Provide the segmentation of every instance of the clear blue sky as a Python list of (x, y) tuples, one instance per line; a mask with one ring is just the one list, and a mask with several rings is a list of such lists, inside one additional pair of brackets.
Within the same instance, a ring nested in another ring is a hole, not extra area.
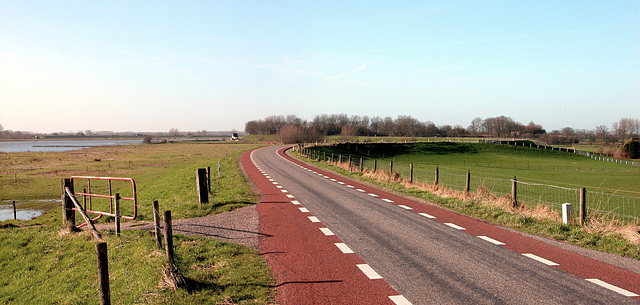
[(0, 1), (0, 123), (6, 129), (42, 132), (92, 130), (134, 131), (203, 130), (243, 130), (245, 122), (275, 114), (293, 114), (311, 121), (316, 114), (345, 113), (349, 115), (389, 116), (410, 115), (422, 121), (467, 127), (473, 118), (506, 115), (524, 124), (534, 120), (548, 130), (570, 127), (588, 129), (613, 123), (623, 117), (640, 117), (639, 8), (638, 0), (592, 1), (326, 1)]

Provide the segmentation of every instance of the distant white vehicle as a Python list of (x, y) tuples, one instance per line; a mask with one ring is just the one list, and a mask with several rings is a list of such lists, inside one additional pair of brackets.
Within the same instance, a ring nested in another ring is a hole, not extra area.
[(236, 141), (240, 140), (239, 135), (238, 137), (238, 133), (232, 133), (231, 140)]

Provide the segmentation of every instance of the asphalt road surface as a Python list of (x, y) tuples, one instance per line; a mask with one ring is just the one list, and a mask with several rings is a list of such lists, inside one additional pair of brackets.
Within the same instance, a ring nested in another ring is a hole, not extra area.
[(281, 146), (256, 150), (251, 155), (252, 162), (270, 176), (275, 185), (295, 197), (303, 209), (323, 223), (327, 228), (342, 240), (345, 246), (356, 254), (412, 304), (637, 304), (640, 276), (628, 270), (604, 264), (594, 260), (488, 224), (425, 204), (414, 202), (303, 164), (283, 157)]

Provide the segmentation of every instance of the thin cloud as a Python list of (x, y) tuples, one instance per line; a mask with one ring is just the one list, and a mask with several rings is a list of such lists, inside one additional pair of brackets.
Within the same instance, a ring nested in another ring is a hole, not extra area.
[(506, 37), (493, 38), (473, 40), (456, 42), (442, 43), (419, 45), (413, 46), (397, 47), (378, 49), (373, 49), (369, 51), (375, 52), (390, 51), (411, 49), (431, 47), (447, 46), (456, 45), (472, 44), (489, 42), (515, 40), (528, 38), (541, 37), (562, 35), (569, 34), (577, 33), (595, 31), (592, 29), (584, 29), (580, 30), (564, 31), (558, 32), (546, 33), (530, 34), (514, 36)]

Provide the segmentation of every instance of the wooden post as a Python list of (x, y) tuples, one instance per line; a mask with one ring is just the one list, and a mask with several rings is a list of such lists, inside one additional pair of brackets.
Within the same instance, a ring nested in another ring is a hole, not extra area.
[(466, 175), (466, 178), (465, 193), (469, 193), (470, 191), (470, 172), (469, 169)]
[(326, 158), (326, 151), (323, 151), (323, 161), (324, 161), (328, 160)]
[(106, 242), (100, 242), (96, 244), (97, 265), (98, 273), (98, 280), (100, 303), (102, 305), (107, 305), (111, 304), (110, 299), (110, 291), (109, 278), (108, 263), (107, 246)]
[(334, 154), (332, 151), (331, 156), (331, 162), (334, 162)]
[(200, 169), (196, 169), (196, 183), (197, 187), (198, 199), (199, 204), (203, 204), (208, 203), (208, 194), (206, 182), (206, 169), (202, 168), (198, 168)]
[(164, 212), (164, 227), (165, 231), (164, 235), (165, 239), (165, 250), (167, 258), (169, 262), (173, 262), (174, 258), (173, 246), (172, 235), (172, 228), (171, 211), (170, 210)]
[(350, 163), (350, 167), (351, 169), (352, 160), (352, 156), (350, 153), (348, 160), (349, 165)]
[(390, 174), (394, 173), (393, 172), (393, 160), (390, 160)]
[(155, 237), (156, 241), (156, 245), (158, 249), (162, 249), (162, 245), (160, 229), (160, 222), (159, 205), (157, 200), (153, 201), (153, 207), (154, 227)]
[(116, 236), (120, 237), (120, 195), (121, 194), (117, 193), (115, 195), (115, 226)]
[(364, 170), (363, 158), (361, 156), (360, 159), (360, 163), (359, 168), (361, 172)]
[(581, 226), (585, 226), (586, 214), (586, 188), (583, 187), (579, 189), (580, 195), (579, 194), (580, 198), (579, 197), (580, 202), (579, 213), (579, 222)]
[(377, 171), (377, 159), (374, 159), (374, 172)]
[(517, 206), (517, 180), (515, 175), (512, 181), (512, 206), (515, 207)]
[(13, 212), (14, 220), (17, 220), (17, 214), (15, 201), (14, 200), (12, 204), (13, 206)]
[(73, 184), (71, 183), (71, 179), (65, 178), (62, 182), (62, 205), (63, 225), (66, 230), (71, 231), (76, 230), (75, 223), (75, 213), (73, 210), (73, 204), (74, 206), (72, 199), (68, 195), (65, 190), (68, 187), (73, 194)]
[(439, 169), (437, 165), (435, 169), (434, 186), (437, 186), (439, 182)]
[(413, 183), (413, 163), (410, 163), (410, 183)]
[(221, 162), (218, 162), (218, 177), (222, 176), (221, 175)]

